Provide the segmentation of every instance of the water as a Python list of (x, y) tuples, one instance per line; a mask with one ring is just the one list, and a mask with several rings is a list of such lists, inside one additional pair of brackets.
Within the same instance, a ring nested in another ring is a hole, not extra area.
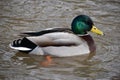
[[(118, 0), (104, 0), (106, 1), (100, 0), (0, 0), (0, 80), (120, 80), (120, 58), (119, 54), (120, 50), (120, 35), (119, 37), (120, 30), (120, 26), (119, 28), (120, 22), (120, 1)], [(85, 14), (90, 16), (93, 20), (96, 26), (100, 28), (105, 34), (105, 36), (100, 36), (90, 33), (93, 37), (95, 41), (97, 46), (97, 50), (96, 55), (92, 57), (93, 58), (85, 62), (80, 60), (81, 58), (80, 56), (76, 57), (64, 58), (55, 58), (53, 59), (54, 63), (53, 65), (46, 67), (40, 66), (40, 62), (44, 60), (44, 57), (40, 56), (31, 55), (20, 53), (16, 51), (9, 48), (9, 44), (14, 38), (18, 38), (20, 37), (16, 35), (20, 33), (20, 32), (29, 31), (34, 31), (32, 30), (38, 31), (42, 29), (54, 27), (70, 27), (70, 24), (72, 20), (75, 16), (81, 14)]]

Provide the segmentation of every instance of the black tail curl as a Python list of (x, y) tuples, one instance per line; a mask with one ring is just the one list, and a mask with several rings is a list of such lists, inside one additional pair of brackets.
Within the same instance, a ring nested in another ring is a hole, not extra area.
[(30, 50), (26, 51), (18, 50), (22, 52), (27, 52), (27, 53), (31, 51), (35, 48), (37, 47), (37, 45), (25, 37), (22, 39), (14, 40), (11, 46), (14, 47), (24, 47), (32, 49)]

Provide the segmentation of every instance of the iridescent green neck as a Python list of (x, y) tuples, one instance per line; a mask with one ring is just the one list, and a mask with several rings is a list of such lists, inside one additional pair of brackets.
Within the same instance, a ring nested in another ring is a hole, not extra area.
[(87, 34), (87, 31), (86, 31), (88, 27), (88, 25), (87, 25), (83, 22), (77, 21), (74, 23), (73, 21), (72, 27), (72, 31), (76, 34), (81, 34), (82, 35)]
[(90, 31), (92, 27), (93, 23), (92, 21), (88, 16), (84, 15), (81, 15), (77, 16), (77, 17), (73, 19), (71, 26), (72, 26), (72, 30), (75, 34), (79, 34), (82, 35), (87, 34), (87, 31)]

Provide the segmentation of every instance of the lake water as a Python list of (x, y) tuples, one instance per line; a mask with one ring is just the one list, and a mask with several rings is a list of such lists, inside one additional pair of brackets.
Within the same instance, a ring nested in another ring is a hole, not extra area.
[[(0, 80), (120, 80), (120, 0), (67, 0), (0, 0)], [(95, 55), (89, 60), (85, 61), (81, 61), (81, 57), (80, 56), (76, 57), (64, 58), (53, 58), (54, 64), (47, 67), (40, 66), (40, 62), (44, 60), (44, 56), (40, 56), (30, 55), (18, 52), (9, 48), (9, 43), (13, 41), (15, 39), (21, 37), (16, 35), (20, 33), (20, 32), (29, 31), (39, 31), (46, 28), (57, 27), (70, 27), (72, 19), (76, 16), (81, 14), (85, 14), (91, 17), (93, 20), (96, 26), (102, 30), (105, 34), (105, 36), (99, 36), (95, 34), (91, 33), (90, 33), (93, 37), (96, 43), (97, 47), (97, 51)]]

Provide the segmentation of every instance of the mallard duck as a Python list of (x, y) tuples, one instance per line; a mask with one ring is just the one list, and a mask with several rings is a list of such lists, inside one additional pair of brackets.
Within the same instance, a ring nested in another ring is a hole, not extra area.
[(80, 55), (88, 54), (92, 52), (95, 52), (96, 49), (94, 41), (90, 34), (86, 33), (89, 31), (91, 31), (97, 34), (102, 35), (103, 35), (103, 32), (96, 28), (92, 20), (89, 16), (85, 15), (80, 15), (76, 17), (75, 17), (72, 22), (71, 25), (71, 29), (69, 28), (53, 28), (47, 29), (37, 32), (25, 32), (20, 34), (22, 34), (29, 35), (26, 37), (24, 37), (20, 39), (15, 40), (10, 44), (10, 48), (23, 52), (31, 54), (42, 55), (47, 55), (61, 57), (77, 56)]

